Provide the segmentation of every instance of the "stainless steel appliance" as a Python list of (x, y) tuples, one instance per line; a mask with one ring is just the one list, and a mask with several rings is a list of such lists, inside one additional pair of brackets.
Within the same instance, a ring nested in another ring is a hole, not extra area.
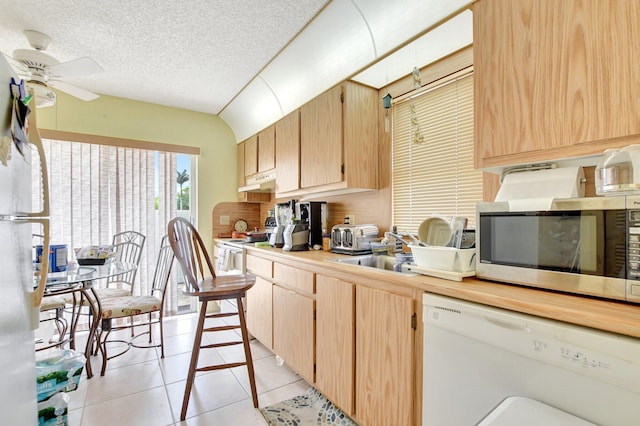
[(321, 246), (323, 235), (327, 234), (328, 204), (323, 201), (314, 201), (310, 202), (299, 202), (296, 206), (296, 218), (302, 221), (308, 225), (309, 233), (309, 239), (308, 243), (310, 247), (317, 245)]
[(309, 229), (307, 224), (300, 220), (295, 220), (285, 226), (283, 234), (284, 240), (283, 251), (304, 251), (309, 250)]
[(290, 202), (282, 203), (277, 203), (274, 210), (276, 225), (269, 237), (269, 244), (274, 247), (282, 248), (284, 244), (284, 230), (286, 225), (290, 223), (294, 216), (295, 200), (291, 200)]
[(379, 236), (379, 230), (376, 225), (368, 224), (363, 225), (337, 225), (333, 226), (331, 233), (330, 250), (331, 252), (351, 255), (372, 253), (370, 242), (378, 240)]
[[(0, 285), (3, 307), (0, 311), (0, 365), (4, 366), (0, 385), (0, 409), (3, 425), (29, 425), (37, 423), (36, 381), (34, 331), (39, 325), (39, 309), (49, 267), (49, 256), (44, 256), (39, 280), (34, 283), (32, 234), (45, 234), (42, 242), (44, 253), (49, 253), (49, 210), (47, 169), (41, 142), (37, 134), (36, 111), (32, 110), (29, 117), (29, 141), (24, 138), (25, 127), (24, 115), (26, 108), (20, 99), (13, 100), (11, 84), (13, 72), (4, 57), (0, 56), (0, 166), (0, 237), (3, 242), (0, 246), (0, 257), (2, 261), (2, 278)], [(37, 203), (32, 203), (32, 178), (41, 181), (43, 190)], [(23, 113), (11, 116), (15, 113), (14, 106), (21, 108)], [(36, 107), (33, 99), (29, 107)]]
[(587, 425), (628, 426), (638, 424), (640, 412), (640, 340), (616, 334), (427, 293), (424, 297), (423, 404), (423, 426), (458, 425), (515, 425), (522, 426), (545, 425)]
[(543, 211), (509, 211), (508, 202), (480, 203), (477, 208), (477, 251), (476, 276), (480, 278), (559, 291), (640, 303), (640, 196), (619, 196), (561, 199), (554, 200), (550, 209)]

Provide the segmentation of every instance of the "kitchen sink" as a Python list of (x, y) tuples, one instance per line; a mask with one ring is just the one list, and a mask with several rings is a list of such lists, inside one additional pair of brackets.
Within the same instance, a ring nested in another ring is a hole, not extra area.
[(395, 270), (394, 266), (398, 262), (395, 256), (367, 254), (365, 255), (342, 257), (328, 260), (328, 261), (338, 263), (369, 268), (373, 268), (397, 274), (408, 275), (418, 275), (417, 273), (405, 271)]

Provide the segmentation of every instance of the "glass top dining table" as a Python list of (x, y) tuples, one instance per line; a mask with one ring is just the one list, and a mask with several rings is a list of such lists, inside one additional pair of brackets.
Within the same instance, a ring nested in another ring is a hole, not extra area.
[[(88, 306), (91, 310), (91, 320), (89, 326), (89, 333), (85, 349), (87, 379), (93, 376), (90, 359), (92, 354), (93, 341), (96, 337), (102, 315), (100, 300), (95, 290), (94, 282), (130, 272), (138, 268), (135, 264), (113, 261), (102, 265), (82, 265), (60, 272), (48, 273), (44, 294), (44, 297), (68, 294), (73, 294), (73, 303), (70, 339), (71, 349), (75, 349), (75, 334), (82, 306)], [(34, 283), (38, 278), (34, 276)]]
[(48, 273), (46, 285), (45, 294), (62, 291), (75, 284), (80, 284), (87, 285), (94, 281), (111, 277), (127, 273), (138, 268), (135, 264), (114, 261), (101, 265), (80, 265), (74, 268), (69, 268), (65, 271)]

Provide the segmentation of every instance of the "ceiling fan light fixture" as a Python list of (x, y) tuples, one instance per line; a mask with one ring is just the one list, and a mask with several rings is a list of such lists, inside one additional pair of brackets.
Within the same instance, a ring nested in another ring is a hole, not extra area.
[(47, 85), (35, 80), (31, 80), (27, 82), (27, 85), (34, 98), (36, 107), (40, 108), (47, 107), (55, 105), (57, 97), (56, 92), (50, 89)]

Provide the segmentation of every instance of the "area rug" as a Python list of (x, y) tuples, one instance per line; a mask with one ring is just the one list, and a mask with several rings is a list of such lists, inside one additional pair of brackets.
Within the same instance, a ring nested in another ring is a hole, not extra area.
[(358, 425), (313, 387), (312, 387), (302, 395), (259, 409), (269, 425), (275, 425), (279, 426), (284, 425), (291, 426), (314, 425), (326, 425), (355, 426)]

